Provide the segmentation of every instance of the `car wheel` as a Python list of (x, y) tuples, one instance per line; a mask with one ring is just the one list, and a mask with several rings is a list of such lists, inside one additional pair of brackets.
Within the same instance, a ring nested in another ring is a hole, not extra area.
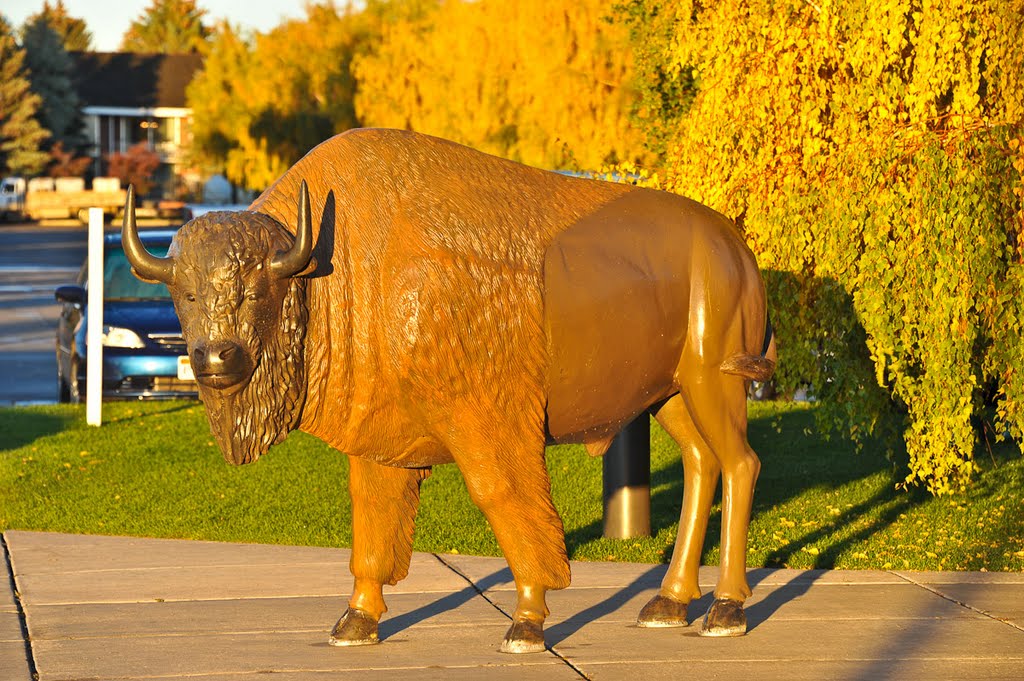
[(58, 375), (57, 388), (57, 399), (58, 403), (71, 403), (71, 392), (67, 382), (62, 377)]
[(57, 403), (66, 403), (70, 402), (70, 389), (64, 376), (61, 369), (61, 358), (58, 345), (56, 356), (56, 364), (57, 370), (56, 374), (57, 382)]
[(67, 382), (69, 389), (69, 401), (75, 403), (80, 403), (84, 401), (84, 397), (81, 393), (78, 378), (78, 363), (76, 360), (72, 359), (70, 366), (70, 375)]

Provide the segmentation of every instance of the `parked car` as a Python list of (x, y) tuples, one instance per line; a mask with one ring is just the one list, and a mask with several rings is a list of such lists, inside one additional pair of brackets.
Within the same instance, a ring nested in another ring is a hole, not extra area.
[[(110, 232), (104, 238), (103, 377), (103, 399), (127, 399), (194, 398), (198, 396), (197, 385), (191, 371), (179, 322), (166, 285), (145, 283), (134, 276), (121, 246), (120, 232)], [(62, 305), (56, 336), (58, 402), (83, 401), (86, 390), (87, 279), (89, 262), (85, 262), (75, 284), (58, 287), (54, 295)], [(165, 255), (174, 233), (173, 229), (140, 232), (144, 245), (155, 254)]]

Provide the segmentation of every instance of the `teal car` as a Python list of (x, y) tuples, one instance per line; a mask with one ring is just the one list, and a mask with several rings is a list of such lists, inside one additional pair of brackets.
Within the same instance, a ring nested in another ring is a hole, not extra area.
[[(166, 286), (143, 282), (133, 275), (122, 248), (119, 232), (110, 232), (104, 238), (104, 276), (102, 394), (104, 399), (177, 399), (198, 397), (198, 388), (191, 370), (180, 324)], [(58, 287), (54, 294), (61, 307), (56, 334), (57, 396), (59, 402), (84, 401), (86, 386), (87, 285), (88, 269), (87, 262), (82, 268), (75, 284)], [(175, 230), (154, 230), (140, 233), (147, 248), (153, 253), (166, 254)]]

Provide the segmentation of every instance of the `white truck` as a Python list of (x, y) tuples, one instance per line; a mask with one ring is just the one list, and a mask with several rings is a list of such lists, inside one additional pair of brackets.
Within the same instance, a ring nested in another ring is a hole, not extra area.
[(124, 206), (126, 193), (117, 177), (98, 177), (93, 180), (91, 191), (86, 189), (84, 178), (54, 178), (44, 177), (27, 179), (20, 177), (6, 177), (0, 183), (0, 220), (27, 218), (34, 220), (75, 217), (84, 222), (88, 222), (88, 208), (100, 207), (108, 219), (114, 217)]

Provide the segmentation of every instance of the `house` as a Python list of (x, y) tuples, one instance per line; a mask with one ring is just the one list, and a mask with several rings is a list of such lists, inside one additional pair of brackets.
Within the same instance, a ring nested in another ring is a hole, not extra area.
[(194, 54), (156, 54), (73, 52), (71, 56), (75, 63), (77, 93), (81, 102), (86, 134), (90, 139), (94, 161), (93, 173), (98, 176), (106, 173), (106, 159), (111, 153), (124, 152), (136, 143), (144, 141), (160, 156), (161, 165), (154, 176), (163, 196), (170, 198), (182, 187), (196, 187), (200, 179), (198, 172), (186, 165), (185, 153), (191, 143), (191, 110), (186, 104), (185, 89), (202, 65), (202, 57)]

